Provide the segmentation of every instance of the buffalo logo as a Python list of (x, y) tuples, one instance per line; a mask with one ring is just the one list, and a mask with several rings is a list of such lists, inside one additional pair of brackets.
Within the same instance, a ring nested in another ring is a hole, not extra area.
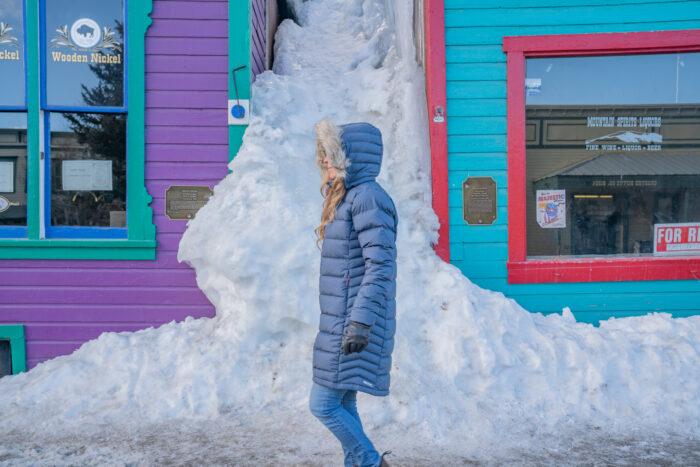
[(70, 37), (73, 42), (80, 47), (86, 49), (94, 48), (100, 41), (102, 36), (100, 27), (94, 20), (87, 18), (81, 18), (74, 22), (70, 30)]
[(66, 25), (56, 29), (58, 35), (50, 41), (53, 47), (66, 47), (78, 51), (87, 51), (112, 50), (117, 53), (121, 51), (121, 44), (116, 40), (114, 32), (111, 28), (107, 27), (101, 28), (97, 22), (89, 18), (80, 18), (74, 22), (70, 28)]

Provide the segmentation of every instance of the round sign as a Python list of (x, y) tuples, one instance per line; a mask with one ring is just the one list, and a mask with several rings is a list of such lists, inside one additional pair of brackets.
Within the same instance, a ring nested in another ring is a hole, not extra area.
[(72, 41), (81, 48), (92, 48), (100, 42), (102, 33), (97, 22), (89, 18), (82, 18), (75, 21), (71, 27), (70, 33)]
[(10, 203), (8, 199), (2, 196), (0, 196), (0, 213), (5, 211), (10, 208)]

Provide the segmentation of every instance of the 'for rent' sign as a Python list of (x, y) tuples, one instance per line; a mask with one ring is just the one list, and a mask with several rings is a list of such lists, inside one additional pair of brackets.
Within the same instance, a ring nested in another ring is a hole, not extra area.
[(654, 254), (665, 255), (691, 253), (700, 253), (700, 223), (678, 223), (674, 224), (654, 224)]

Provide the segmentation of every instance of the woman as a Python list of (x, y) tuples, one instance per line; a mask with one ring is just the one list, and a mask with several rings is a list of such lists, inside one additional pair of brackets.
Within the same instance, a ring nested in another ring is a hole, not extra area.
[(309, 403), (311, 411), (339, 440), (343, 449), (345, 466), (389, 466), (384, 457), (390, 450), (380, 456), (364, 432), (356, 406), (357, 390), (380, 397), (389, 395), (391, 355), (394, 346), (395, 316), (397, 212), (392, 199), (375, 179), (380, 171), (383, 145), (380, 131), (372, 124), (361, 122), (337, 126), (326, 118), (315, 124), (317, 140), (317, 161), (322, 177), (321, 192), (324, 197), (321, 224), (316, 228), (317, 244), (322, 241), (320, 271), (320, 327), (314, 343), (313, 364), (313, 381)]

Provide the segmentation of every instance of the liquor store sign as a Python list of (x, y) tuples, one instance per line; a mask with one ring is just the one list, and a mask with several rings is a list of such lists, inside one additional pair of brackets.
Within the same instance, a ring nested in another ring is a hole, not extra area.
[(695, 223), (656, 224), (654, 224), (654, 255), (672, 255), (695, 254), (700, 254), (700, 222)]

